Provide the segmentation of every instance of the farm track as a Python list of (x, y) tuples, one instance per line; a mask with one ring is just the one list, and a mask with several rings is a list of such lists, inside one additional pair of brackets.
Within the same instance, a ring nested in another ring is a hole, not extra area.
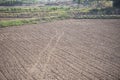
[(68, 20), (64, 20), (47, 23), (28, 25), (16, 27), (0, 28), (0, 80), (120, 80), (120, 20), (118, 19), (81, 19), (79, 20), (72, 19)]

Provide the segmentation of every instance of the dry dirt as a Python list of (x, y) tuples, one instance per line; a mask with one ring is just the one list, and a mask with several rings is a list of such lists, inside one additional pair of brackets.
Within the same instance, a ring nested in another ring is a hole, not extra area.
[(79, 20), (69, 19), (71, 20), (53, 21), (55, 22), (46, 23), (31, 25), (20, 26), (18, 27), (0, 28), (0, 80), (120, 80), (120, 20), (118, 19), (83, 19)]

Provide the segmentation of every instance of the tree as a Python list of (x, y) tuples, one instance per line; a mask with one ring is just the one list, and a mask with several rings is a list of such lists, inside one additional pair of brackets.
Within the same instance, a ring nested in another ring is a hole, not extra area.
[(113, 0), (113, 7), (118, 8), (120, 8), (120, 0)]
[(2, 0), (4, 1), (0, 1), (0, 6), (12, 6), (25, 4), (33, 4), (38, 2), (40, 0)]
[(79, 7), (79, 5), (86, 0), (74, 0), (72, 1), (78, 4), (78, 9)]

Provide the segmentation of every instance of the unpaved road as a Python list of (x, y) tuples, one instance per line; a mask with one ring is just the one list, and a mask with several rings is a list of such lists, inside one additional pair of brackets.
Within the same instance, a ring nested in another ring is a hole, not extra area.
[(70, 20), (56, 21), (48, 23), (44, 23), (40, 24), (30, 25), (15, 27), (4, 28), (0, 28), (0, 80), (120, 80), (120, 20), (118, 19), (104, 19), (106, 20), (98, 19), (86, 19), (76, 20), (72, 19)]

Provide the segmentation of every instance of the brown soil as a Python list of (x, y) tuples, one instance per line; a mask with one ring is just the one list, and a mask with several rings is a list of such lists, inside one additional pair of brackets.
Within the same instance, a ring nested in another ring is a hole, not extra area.
[(48, 23), (20, 26), (18, 27), (0, 28), (0, 80), (119, 80), (120, 78), (120, 20), (118, 19), (104, 19), (106, 20), (98, 19), (84, 19), (78, 20), (70, 19), (72, 20), (53, 21), (55, 22)]

